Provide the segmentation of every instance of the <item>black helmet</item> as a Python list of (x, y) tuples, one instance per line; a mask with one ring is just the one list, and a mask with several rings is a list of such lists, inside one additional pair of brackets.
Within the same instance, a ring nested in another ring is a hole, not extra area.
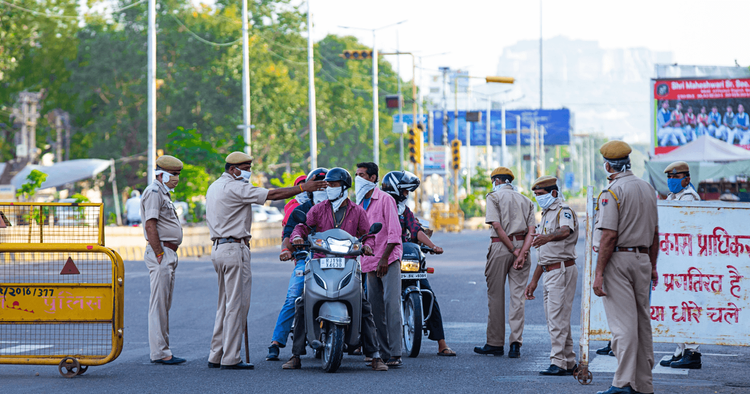
[[(326, 168), (322, 168), (322, 167), (314, 170), (309, 173), (306, 180), (307, 182), (312, 181), (319, 181), (324, 180), (326, 175), (329, 170)], [(312, 192), (307, 192), (308, 196), (310, 200), (313, 200), (313, 196)]]
[(382, 181), (381, 189), (393, 197), (398, 202), (404, 201), (407, 197), (402, 195), (402, 191), (406, 190), (413, 193), (420, 185), (420, 181), (418, 177), (412, 173), (407, 171), (393, 171), (386, 174)]
[(343, 188), (342, 192), (352, 187), (352, 178), (349, 172), (341, 167), (336, 167), (329, 170), (326, 175), (324, 180), (328, 182), (341, 182)]

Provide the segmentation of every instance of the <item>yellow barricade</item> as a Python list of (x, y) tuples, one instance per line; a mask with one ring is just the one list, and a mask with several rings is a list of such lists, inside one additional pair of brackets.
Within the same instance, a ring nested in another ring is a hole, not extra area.
[[(113, 250), (103, 246), (103, 228), (101, 220), (101, 204), (12, 204), (2, 203), (0, 207), (2, 225), (0, 225), (0, 364), (58, 365), (59, 372), (66, 377), (74, 377), (83, 373), (91, 366), (103, 365), (116, 359), (122, 351), (124, 319), (124, 265), (121, 257)], [(71, 240), (65, 243), (65, 228), (71, 233)], [(67, 216), (64, 212), (74, 212)]]

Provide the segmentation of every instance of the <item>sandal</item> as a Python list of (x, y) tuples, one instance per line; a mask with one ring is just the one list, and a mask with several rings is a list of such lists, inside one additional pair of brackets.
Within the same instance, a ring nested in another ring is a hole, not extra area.
[(392, 357), (385, 363), (389, 368), (394, 367), (392, 368), (397, 368), (403, 366), (403, 362), (401, 358), (398, 358)]
[(448, 357), (454, 357), (456, 356), (456, 352), (449, 348), (446, 348), (436, 354), (439, 356)]
[(352, 351), (351, 355), (356, 356), (361, 356), (363, 354), (361, 348), (362, 347), (359, 347)]

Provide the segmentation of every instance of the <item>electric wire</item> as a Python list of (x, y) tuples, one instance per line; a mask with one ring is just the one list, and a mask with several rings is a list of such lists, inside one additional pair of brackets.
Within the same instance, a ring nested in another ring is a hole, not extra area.
[[(72, 19), (77, 19), (82, 16), (89, 15), (87, 14), (81, 14), (73, 16), (71, 15), (59, 15), (36, 11), (7, 2), (3, 0), (0, 0), (0, 4), (4, 4), (13, 8), (30, 13), (34, 15), (47, 17), (49, 18)], [(113, 13), (120, 12), (145, 2), (148, 0), (141, 0), (116, 10), (110, 11)]]
[(240, 38), (230, 42), (224, 43), (219, 43), (207, 40), (201, 37), (188, 28), (184, 23), (177, 18), (177, 17), (170, 13), (169, 15), (192, 36), (201, 42), (209, 45), (221, 47), (234, 45), (243, 39)]

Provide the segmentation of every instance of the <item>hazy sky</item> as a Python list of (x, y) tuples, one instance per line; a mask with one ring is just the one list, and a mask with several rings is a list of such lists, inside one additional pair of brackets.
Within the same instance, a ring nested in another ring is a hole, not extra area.
[[(451, 52), (446, 55), (430, 57), (423, 60), (424, 67), (437, 70), (439, 66), (469, 69), (474, 76), (494, 75), (503, 48), (521, 40), (538, 40), (540, 31), (540, 2), (533, 0), (462, 0), (458, 1), (430, 0), (312, 0), (312, 8), (315, 40), (319, 40), (329, 33), (354, 35), (367, 45), (372, 45), (372, 32), (342, 29), (340, 25), (367, 28), (376, 28), (407, 19), (401, 26), (382, 29), (377, 34), (378, 47), (382, 50), (395, 50), (397, 29), (401, 51), (410, 51), (426, 56), (443, 52)], [(692, 64), (732, 66), (737, 61), (744, 67), (750, 66), (750, 52), (747, 41), (747, 19), (750, 14), (750, 0), (677, 1), (669, 0), (543, 0), (543, 38), (563, 35), (574, 39), (597, 40), (603, 48), (644, 47), (659, 51), (672, 51), (678, 64)], [(403, 57), (401, 66), (404, 79), (411, 79), (410, 59)]]

